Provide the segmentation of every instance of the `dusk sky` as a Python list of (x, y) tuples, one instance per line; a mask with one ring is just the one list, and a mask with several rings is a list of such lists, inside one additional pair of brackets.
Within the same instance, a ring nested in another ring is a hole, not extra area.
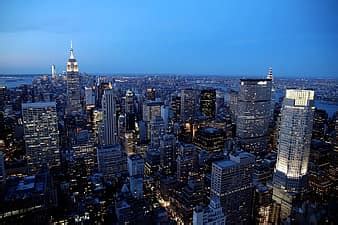
[(144, 0), (98, 1), (72, 1), (68, 0), (40, 1), (0, 0), (0, 73), (18, 74), (23, 73), (50, 73), (50, 65), (55, 64), (59, 73), (63, 71), (69, 54), (70, 40), (73, 40), (74, 51), (81, 72), (96, 73), (163, 73), (192, 74), (247, 75), (266, 75), (269, 66), (273, 67), (274, 73), (283, 76), (304, 76), (333, 77), (338, 75), (338, 0), (256, 0), (216, 0), (210, 1), (184, 0), (160, 0), (148, 1)]

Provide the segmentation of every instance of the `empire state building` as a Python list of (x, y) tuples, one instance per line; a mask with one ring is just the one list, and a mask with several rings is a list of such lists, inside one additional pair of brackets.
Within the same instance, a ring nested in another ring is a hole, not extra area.
[(71, 43), (70, 56), (67, 62), (67, 66), (66, 70), (67, 74), (67, 101), (66, 114), (76, 114), (80, 112), (81, 111), (80, 90), (80, 79), (78, 67), (78, 64), (74, 56), (73, 49)]

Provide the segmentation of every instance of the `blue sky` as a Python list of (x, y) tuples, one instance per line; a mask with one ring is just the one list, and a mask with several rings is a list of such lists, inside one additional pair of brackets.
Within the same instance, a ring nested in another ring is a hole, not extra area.
[(92, 73), (168, 73), (191, 74), (249, 75), (266, 75), (269, 66), (273, 67), (274, 73), (286, 76), (309, 76), (332, 77), (338, 74), (338, 1), (334, 0), (219, 0), (202, 1), (194, 0), (159, 0), (149, 1), (145, 0), (77, 1), (63, 0), (47, 1), (38, 1), (0, 0), (0, 73), (50, 73), (50, 64), (55, 64), (59, 73), (64, 70), (69, 51), (70, 40), (73, 40), (74, 51), (81, 71)]

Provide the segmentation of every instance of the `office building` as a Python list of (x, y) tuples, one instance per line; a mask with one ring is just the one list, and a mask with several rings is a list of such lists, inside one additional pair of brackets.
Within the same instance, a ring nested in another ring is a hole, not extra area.
[(133, 154), (133, 155), (128, 156), (128, 169), (130, 180), (130, 191), (135, 198), (142, 198), (143, 196), (143, 187), (144, 167), (144, 160), (141, 155), (137, 154)]
[(24, 132), (24, 137), (26, 149), (26, 154), (28, 166), (31, 173), (35, 172), (45, 164), (51, 167), (60, 165), (59, 138), (58, 121), (55, 102), (39, 102), (37, 103), (26, 103), (22, 104), (22, 113)]
[(277, 161), (276, 163), (273, 180), (273, 198), (281, 207), (281, 220), (285, 219), (292, 214), (293, 202), (297, 195), (303, 192), (306, 187), (307, 181), (308, 165), (310, 150), (312, 130), (314, 109), (314, 91), (310, 90), (305, 90), (287, 89), (281, 112), (281, 118), (279, 135)]
[(110, 181), (114, 181), (124, 173), (127, 171), (127, 162), (126, 155), (123, 151), (121, 147), (122, 146), (115, 144), (117, 145), (103, 146), (98, 148), (97, 151), (97, 159), (99, 172), (103, 174), (104, 179)]
[(95, 105), (95, 97), (94, 92), (92, 88), (93, 87), (85, 87), (85, 101), (86, 109), (89, 109), (94, 107)]
[(104, 92), (102, 99), (102, 117), (103, 115), (102, 126), (103, 130), (102, 143), (104, 145), (113, 145), (117, 143), (117, 135), (116, 106), (116, 98), (113, 89), (105, 89)]
[(176, 154), (176, 139), (175, 135), (171, 134), (165, 134), (160, 140), (160, 168), (162, 173), (166, 175), (169, 175), (173, 173), (174, 162)]
[(6, 178), (5, 163), (5, 156), (3, 152), (1, 150), (0, 152), (0, 184), (4, 182)]
[(200, 109), (203, 115), (207, 116), (208, 117), (215, 117), (216, 111), (216, 90), (214, 89), (205, 89), (200, 92)]
[(195, 133), (195, 136), (193, 141), (196, 146), (198, 146), (198, 148), (202, 150), (206, 150), (210, 153), (223, 152), (225, 145), (225, 135), (224, 130), (212, 127), (203, 127), (198, 129)]
[(193, 214), (193, 225), (225, 225), (225, 216), (222, 208), (220, 202), (219, 198), (212, 198), (209, 205), (205, 207), (201, 206), (199, 206), (195, 207)]
[(181, 91), (181, 110), (180, 114), (181, 118), (183, 121), (187, 121), (191, 120), (195, 117), (196, 113), (197, 106), (198, 92), (197, 90), (191, 89), (185, 89)]
[(240, 79), (240, 89), (238, 99), (238, 104), (236, 122), (236, 135), (239, 140), (242, 149), (257, 154), (261, 153), (266, 151), (267, 145), (267, 136), (269, 124), (271, 117), (271, 88), (272, 88), (270, 79)]
[(152, 147), (157, 148), (160, 146), (160, 141), (161, 137), (165, 134), (165, 127), (164, 122), (162, 118), (163, 117), (157, 116), (150, 122), (150, 142)]
[(219, 198), (225, 214), (227, 224), (250, 224), (252, 208), (253, 186), (252, 178), (253, 168), (255, 161), (255, 155), (242, 151), (230, 155), (230, 158), (226, 160), (217, 161), (212, 164), (211, 185), (211, 198)]

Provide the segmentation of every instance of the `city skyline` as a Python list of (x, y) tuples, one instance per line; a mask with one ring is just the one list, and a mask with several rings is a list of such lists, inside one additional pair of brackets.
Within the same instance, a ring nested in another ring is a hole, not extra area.
[[(272, 66), (281, 76), (292, 77), (296, 76), (311, 77), (334, 77), (338, 71), (335, 61), (338, 55), (338, 31), (336, 24), (338, 20), (335, 10), (338, 5), (333, 1), (328, 1), (326, 5), (310, 1), (300, 1), (296, 3), (289, 1), (278, 3), (266, 1), (254, 4), (246, 1), (236, 2), (191, 3), (187, 2), (179, 4), (178, 2), (162, 3), (148, 1), (143, 3), (136, 2), (91, 4), (87, 2), (72, 2), (53, 4), (49, 2), (26, 4), (24, 8), (15, 1), (1, 3), (1, 16), (0, 41), (5, 44), (0, 46), (0, 73), (9, 74), (49, 73), (50, 65), (55, 64), (58, 72), (64, 71), (65, 52), (69, 50), (69, 43), (72, 39), (80, 63), (81, 72), (94, 73), (158, 74), (193, 74), (228, 75), (265, 75), (268, 67)], [(82, 10), (72, 10), (78, 7)]]

